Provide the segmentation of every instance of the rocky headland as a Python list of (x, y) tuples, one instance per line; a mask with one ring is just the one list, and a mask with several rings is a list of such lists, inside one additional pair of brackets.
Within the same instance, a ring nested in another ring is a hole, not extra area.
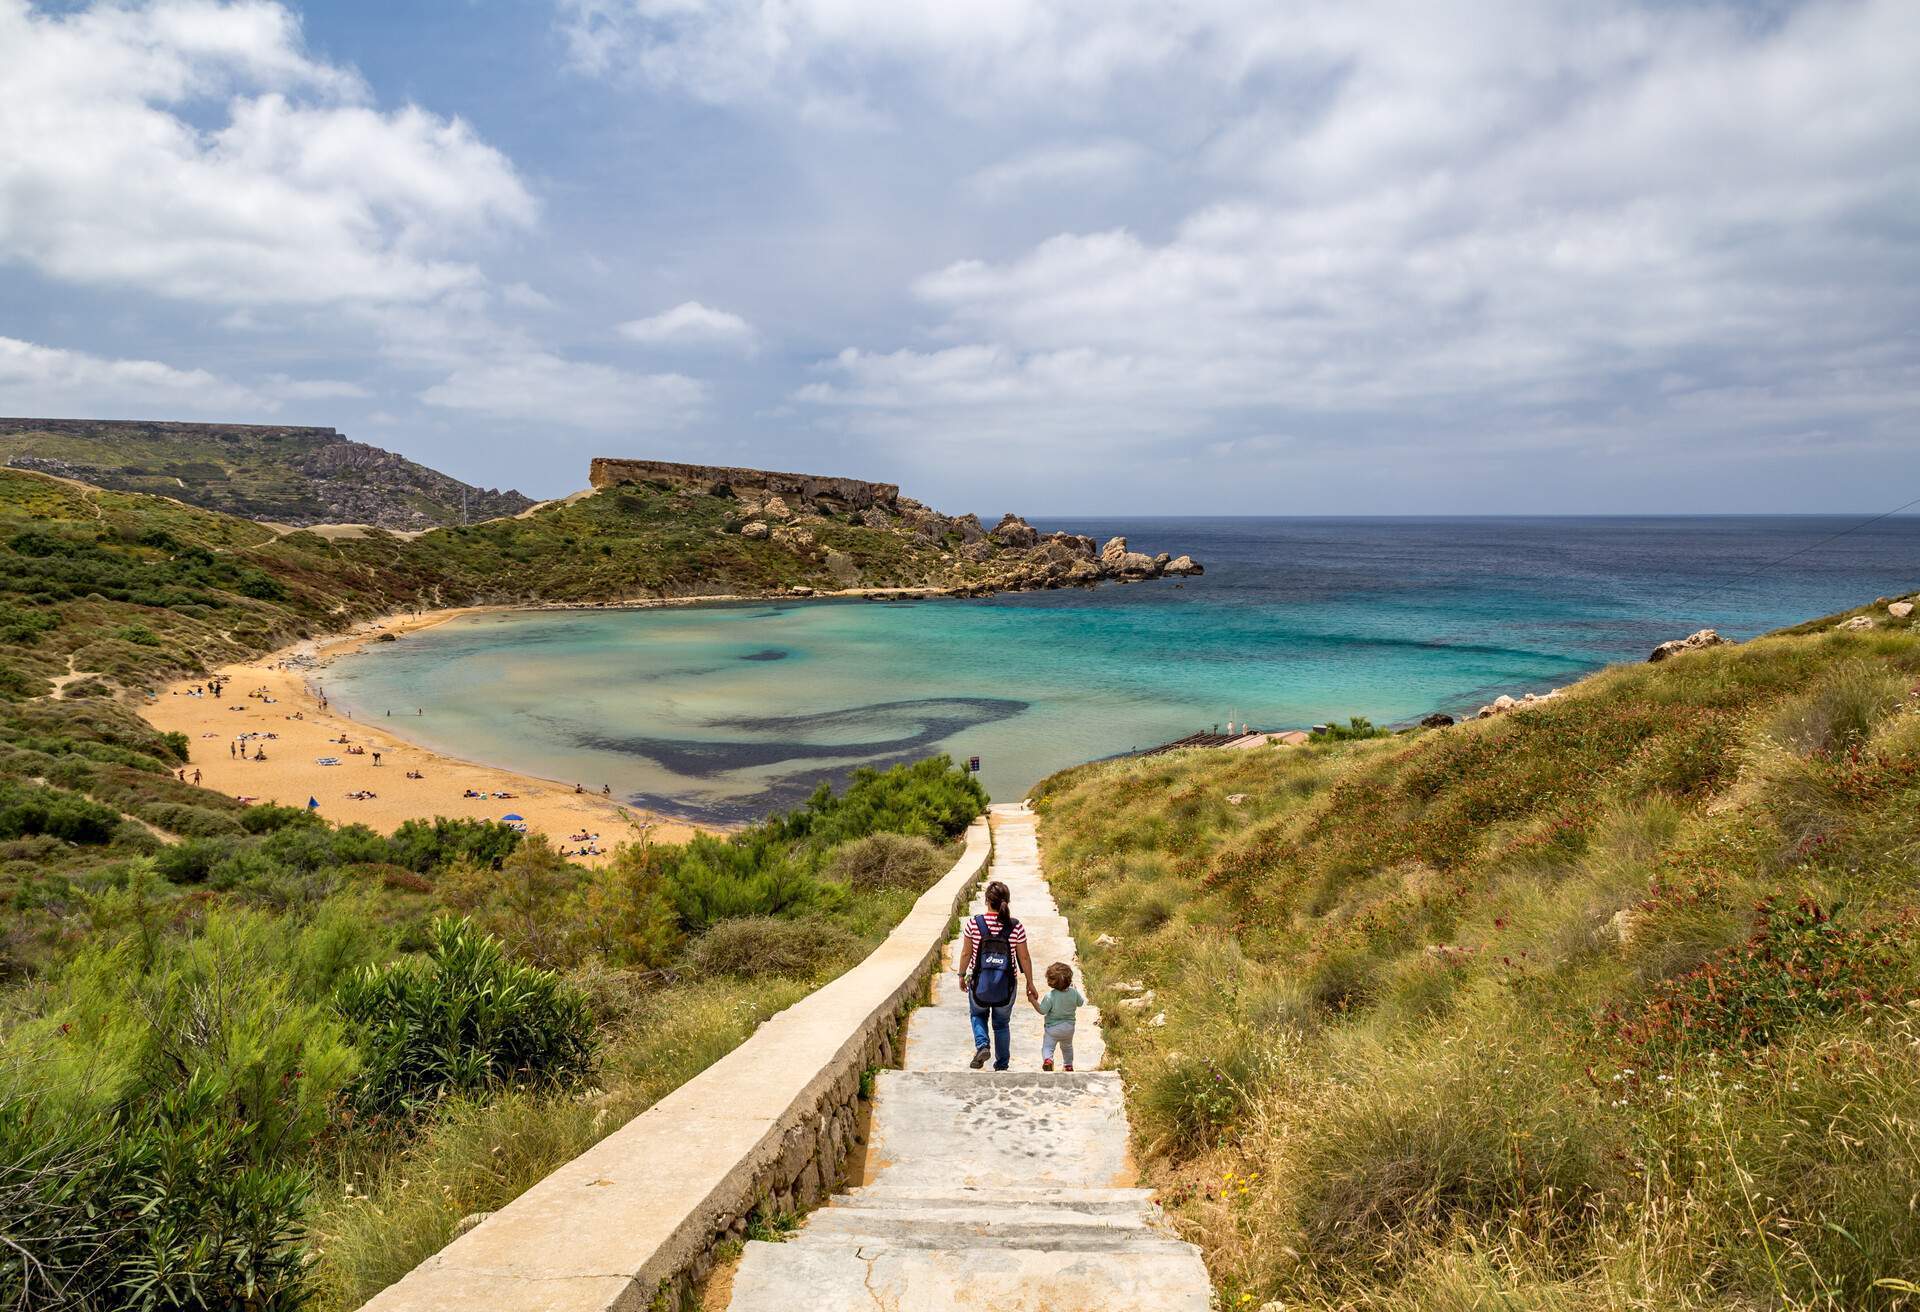
[(1132, 552), (1124, 536), (1101, 543), (1088, 536), (1061, 532), (1041, 533), (1019, 515), (1007, 513), (990, 529), (974, 514), (949, 516), (901, 494), (897, 485), (826, 476), (670, 462), (599, 458), (591, 463), (590, 482), (597, 493), (633, 484), (673, 490), (681, 496), (718, 498), (730, 503), (720, 529), (750, 541), (767, 541), (854, 583), (852, 561), (825, 540), (829, 526), (854, 525), (898, 539), (904, 549), (915, 554), (933, 553), (948, 581), (935, 590), (963, 596), (1203, 574), (1203, 567), (1189, 556)]

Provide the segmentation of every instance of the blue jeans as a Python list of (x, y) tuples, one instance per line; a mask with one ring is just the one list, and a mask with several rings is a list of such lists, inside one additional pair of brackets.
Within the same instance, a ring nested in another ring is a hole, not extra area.
[(1012, 1000), (998, 1006), (988, 1007), (976, 1002), (969, 993), (968, 999), (971, 1022), (976, 1048), (988, 1047), (989, 1018), (995, 1056), (993, 1070), (1007, 1071), (1010, 1057), (1010, 1016), (1013, 1004)]

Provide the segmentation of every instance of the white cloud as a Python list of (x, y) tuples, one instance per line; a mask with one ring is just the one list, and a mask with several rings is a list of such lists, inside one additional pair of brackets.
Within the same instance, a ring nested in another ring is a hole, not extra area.
[(681, 374), (638, 374), (595, 363), (575, 361), (528, 348), (465, 364), (419, 395), (429, 405), (483, 414), (496, 418), (601, 430), (653, 431), (680, 427), (699, 413), (707, 398), (705, 385)]
[(1127, 180), (1142, 168), (1147, 153), (1139, 144), (1123, 140), (1108, 140), (1042, 147), (1013, 156), (974, 173), (966, 184), (985, 199), (994, 199), (1031, 189), (1099, 186)]
[(1227, 76), (1244, 55), (1227, 43), (1251, 26), (1281, 25), (1261, 18), (1260, 0), (1171, 5), (1144, 0), (982, 0), (960, 5), (946, 0), (557, 0), (561, 26), (575, 66), (589, 73), (632, 76), (701, 100), (722, 103), (789, 102), (805, 110), (852, 106), (871, 108), (888, 100), (869, 93), (880, 82), (897, 95), (904, 83), (888, 75), (907, 69), (933, 94), (968, 112), (1001, 113), (1012, 103), (1050, 102), (1058, 107), (1106, 94), (1118, 81), (1154, 72), (1197, 52)]
[(23, 0), (0, 0), (0, 141), (0, 258), (25, 264), (54, 279), (234, 306), (411, 301), (482, 281), (462, 249), (496, 230), (530, 225), (537, 208), (509, 161), (461, 122), (410, 105), (391, 112), (372, 107), (358, 75), (307, 56), (291, 12), (261, 1), (161, 0), (149, 5), (101, 5), (72, 13), (35, 11)]
[(756, 333), (749, 322), (737, 314), (708, 307), (696, 301), (688, 301), (655, 315), (622, 323), (616, 329), (625, 338), (651, 346), (723, 346), (739, 349), (750, 349), (756, 341)]
[(515, 282), (501, 288), (501, 298), (506, 304), (522, 309), (548, 311), (558, 308), (551, 298), (525, 282)]
[(180, 413), (208, 415), (275, 408), (259, 392), (200, 369), (181, 369), (158, 361), (115, 359), (0, 336), (0, 409), (9, 414), (47, 416), (83, 415), (90, 418), (159, 417)]
[(372, 396), (368, 389), (354, 382), (332, 379), (298, 379), (276, 374), (263, 384), (273, 395), (288, 400), (363, 399)]
[[(1630, 3), (1340, 4), (1307, 2), (1261, 6), (1201, 5), (1165, 21), (1193, 39), (1160, 45), (1149, 79), (1214, 74), (1227, 103), (1151, 105), (1195, 127), (1194, 199), (1174, 222), (1062, 233), (1006, 256), (956, 261), (928, 272), (913, 288), (931, 318), (900, 345), (843, 352), (794, 395), (877, 433), (1012, 433), (1028, 444), (1129, 441), (1231, 446), (1239, 432), (1335, 433), (1368, 447), (1413, 437), (1463, 453), (1517, 441), (1666, 456), (1677, 438), (1737, 448), (1759, 430), (1812, 431), (1826, 418), (1885, 451), (1920, 411), (1920, 333), (1911, 296), (1920, 268), (1909, 219), (1920, 184), (1920, 86), (1910, 54), (1920, 47), (1920, 8), (1902, 0), (1811, 3), (1761, 17), (1732, 4), (1649, 9)], [(846, 33), (836, 48), (808, 15), (851, 7), (798, 0), (772, 16), (742, 4), (809, 48), (752, 47), (791, 77), (826, 76), (832, 60), (919, 60), (936, 86), (958, 80), (996, 29), (990, 24), (912, 46)], [(1111, 73), (1103, 85), (1119, 94), (1146, 19), (1124, 0), (1071, 38), (1019, 5), (1019, 61), (1041, 51)], [(1141, 190), (1165, 185), (1147, 160)]]

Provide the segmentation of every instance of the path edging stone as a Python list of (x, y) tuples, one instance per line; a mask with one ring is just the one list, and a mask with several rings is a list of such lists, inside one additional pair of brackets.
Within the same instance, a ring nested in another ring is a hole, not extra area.
[(953, 924), (989, 864), (990, 830), (983, 818), (968, 829), (964, 854), (865, 961), (768, 1020), (734, 1051), (473, 1227), (363, 1306), (369, 1312), (627, 1312), (684, 1305), (708, 1272), (717, 1246), (743, 1237), (755, 1212), (784, 1215), (826, 1199), (854, 1142), (863, 1072), (892, 1064), (904, 1036), (904, 1020), (925, 994)]

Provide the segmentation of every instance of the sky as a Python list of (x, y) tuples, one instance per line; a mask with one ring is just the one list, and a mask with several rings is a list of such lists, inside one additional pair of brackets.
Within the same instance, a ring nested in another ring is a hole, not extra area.
[(0, 3), (0, 414), (323, 424), (478, 483), (552, 497), (581, 487), (594, 454), (706, 461), (885, 479), (941, 509), (1050, 514), (1877, 512), (1920, 494), (1920, 3), (1891, 0), (558, 0)]

